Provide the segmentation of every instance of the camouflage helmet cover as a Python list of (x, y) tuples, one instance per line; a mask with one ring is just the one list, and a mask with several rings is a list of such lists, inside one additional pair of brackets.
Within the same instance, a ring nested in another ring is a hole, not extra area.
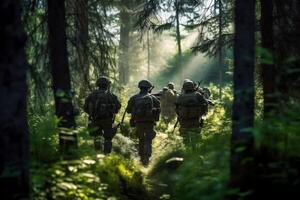
[(167, 91), (169, 88), (167, 87), (163, 87), (163, 91)]
[(138, 87), (141, 88), (151, 88), (152, 86), (152, 84), (147, 80), (142, 80), (138, 83)]
[(100, 76), (96, 82), (96, 84), (98, 87), (103, 86), (107, 86), (111, 84), (111, 82), (108, 77), (104, 76), (101, 76), (101, 78)]
[(190, 81), (187, 81), (183, 83), (183, 87), (182, 88), (186, 91), (194, 90), (195, 88), (194, 82)]

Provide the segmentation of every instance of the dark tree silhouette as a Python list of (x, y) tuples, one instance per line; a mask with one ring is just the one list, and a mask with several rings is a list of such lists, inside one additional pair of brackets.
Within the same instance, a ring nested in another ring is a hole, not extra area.
[(129, 9), (131, 9), (132, 5), (132, 0), (122, 0), (121, 3), (120, 8), (121, 6), (120, 15), (120, 39), (119, 44), (120, 49), (119, 58), (119, 79), (121, 84), (127, 84), (127, 83), (129, 79), (129, 53), (130, 37), (130, 33), (132, 30), (132, 17), (130, 13), (129, 14)]
[[(88, 57), (89, 50), (88, 48), (89, 30), (88, 0), (76, 0), (74, 3), (75, 21), (76, 37), (75, 35), (76, 41), (77, 65), (82, 75), (83, 81), (80, 86), (80, 95), (82, 96), (86, 96), (88, 91), (92, 89), (89, 82), (90, 75), (89, 74), (90, 69)], [(89, 90), (86, 89), (88, 88)]]
[(299, 91), (300, 89), (300, 72), (299, 68), (300, 64), (300, 41), (299, 37), (300, 31), (300, 1), (296, 0), (273, 0), (274, 8), (274, 32), (275, 59), (276, 69), (278, 73), (278, 82), (279, 98), (283, 105), (292, 98), (300, 99)]
[(273, 0), (260, 0), (261, 6), (261, 37), (262, 47), (265, 53), (262, 55), (264, 58), (261, 65), (262, 69), (262, 74), (264, 105), (264, 114), (266, 115), (272, 111), (276, 105), (277, 102), (276, 97), (276, 85), (277, 87), (276, 78), (276, 73), (273, 56), (274, 55), (273, 24)]
[(62, 127), (70, 128), (75, 126), (75, 122), (72, 101), (70, 78), (69, 66), (68, 59), (66, 41), (66, 30), (65, 7), (65, 0), (48, 0), (48, 20), (49, 38), (50, 60), (51, 70), (53, 82), (53, 88), (55, 101), (55, 105), (56, 115), (62, 118), (60, 125)]
[(21, 22), (21, 9), (19, 0), (2, 0), (0, 3), (0, 85), (0, 177), (1, 199), (16, 199), (27, 198), (29, 191), (29, 181), (28, 177), (29, 173), (28, 168), (28, 130), (26, 112), (26, 100), (27, 92), (26, 77), (27, 65), (24, 48), (26, 39)]
[(255, 39), (254, 35), (255, 31), (255, 0), (241, 1), (237, 0), (235, 3), (235, 32), (234, 55), (234, 90), (233, 113), (232, 118), (233, 122), (231, 156), (231, 182), (233, 186), (240, 187), (244, 192), (252, 188), (254, 176), (253, 171), (253, 136), (250, 129), (253, 127), (254, 115), (254, 59)]

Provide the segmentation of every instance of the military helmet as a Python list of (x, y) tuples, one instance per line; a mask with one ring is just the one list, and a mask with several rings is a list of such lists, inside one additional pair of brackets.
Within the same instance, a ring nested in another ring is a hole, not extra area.
[(169, 82), (168, 85), (167, 85), (169, 89), (174, 89), (174, 83), (173, 82)]
[(183, 83), (191, 81), (190, 79), (185, 79), (184, 78)]
[(108, 86), (112, 83), (111, 82), (108, 77), (104, 76), (100, 76), (102, 77), (99, 77), (96, 83), (96, 84), (98, 87), (103, 86)]
[(167, 91), (169, 88), (167, 87), (163, 87), (163, 91)]
[(183, 84), (183, 88), (182, 86), (183, 90), (188, 91), (196, 89), (195, 88), (194, 82), (192, 81), (185, 81)]
[(147, 80), (142, 80), (138, 83), (138, 87), (141, 88), (151, 88), (152, 86), (152, 84)]

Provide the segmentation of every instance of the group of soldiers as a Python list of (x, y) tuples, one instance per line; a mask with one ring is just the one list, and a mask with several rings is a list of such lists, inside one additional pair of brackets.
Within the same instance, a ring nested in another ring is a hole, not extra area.
[[(183, 138), (184, 144), (195, 149), (200, 130), (203, 125), (203, 121), (202, 116), (206, 114), (210, 103), (209, 94), (192, 81), (188, 79), (185, 79), (180, 94), (174, 88), (174, 83), (169, 83), (163, 90), (157, 94), (150, 94), (154, 86), (147, 80), (141, 80), (138, 84), (140, 92), (129, 99), (125, 112), (131, 114), (130, 126), (135, 127), (135, 133), (139, 140), (139, 146), (138, 151), (142, 164), (147, 165), (152, 153), (152, 141), (156, 135), (154, 128), (162, 114), (164, 122), (170, 123), (177, 116), (177, 121), (180, 126), (180, 133)], [(100, 149), (100, 142), (96, 139), (100, 136), (104, 136), (104, 143), (103, 147), (105, 155), (112, 151), (112, 140), (117, 131), (118, 125), (115, 125), (115, 117), (121, 108), (121, 104), (118, 98), (110, 90), (111, 81), (107, 77), (101, 76), (96, 83), (98, 89), (92, 92), (85, 100), (84, 111), (89, 115), (89, 121), (90, 135), (94, 137), (94, 144), (96, 149)]]

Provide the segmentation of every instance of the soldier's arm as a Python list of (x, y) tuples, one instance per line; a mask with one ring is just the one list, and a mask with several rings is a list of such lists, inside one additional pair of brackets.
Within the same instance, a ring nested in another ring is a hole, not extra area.
[(134, 97), (131, 97), (128, 102), (127, 108), (127, 112), (130, 113), (134, 112), (133, 111), (134, 101)]
[(113, 94), (114, 103), (116, 106), (116, 113), (118, 113), (121, 107), (121, 103), (116, 95)]
[(197, 97), (201, 105), (202, 107), (203, 105), (202, 109), (204, 109), (204, 115), (206, 115), (208, 111), (208, 103), (204, 96), (199, 93), (197, 93)]
[(207, 105), (208, 103), (204, 96), (199, 93), (197, 93), (197, 98), (200, 103), (203, 104)]
[(153, 101), (153, 106), (156, 110), (159, 114), (161, 109), (160, 105), (160, 101), (154, 96), (152, 96), (153, 98), (152, 97)]

